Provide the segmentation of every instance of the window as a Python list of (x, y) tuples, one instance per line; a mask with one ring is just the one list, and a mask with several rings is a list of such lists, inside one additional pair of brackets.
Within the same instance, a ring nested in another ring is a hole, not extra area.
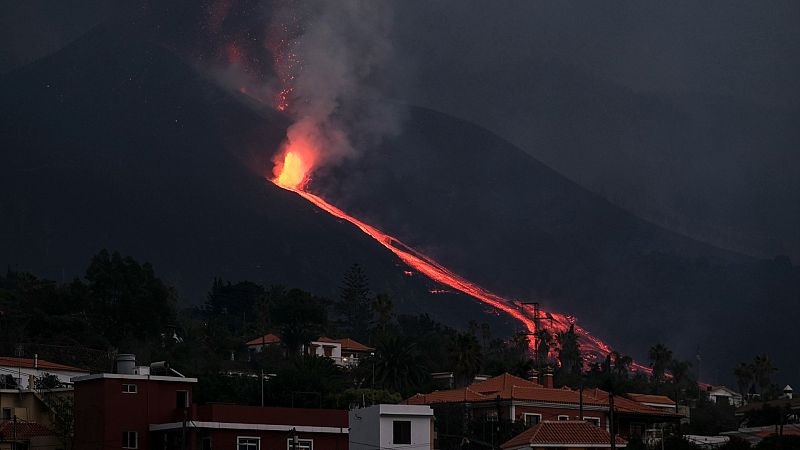
[(204, 450), (211, 450), (212, 448), (211, 442), (211, 438), (203, 438), (201, 442), (201, 449)]
[(569, 420), (569, 416), (567, 415), (558, 415), (557, 420), (560, 421), (567, 421)]
[(11, 420), (12, 418), (12, 409), (10, 408), (3, 408), (2, 411), (2, 419), (5, 420)]
[(287, 450), (313, 450), (313, 440), (307, 439), (298, 439), (295, 447), (293, 449), (292, 437), (287, 440)]
[(186, 408), (189, 406), (188, 401), (188, 391), (176, 391), (176, 408)]
[(138, 389), (136, 384), (123, 384), (122, 387), (122, 392), (125, 393), (137, 393)]
[(133, 449), (138, 449), (138, 433), (134, 431), (123, 431), (122, 434), (122, 448)]
[(541, 414), (528, 413), (524, 413), (524, 418), (526, 426), (530, 426), (535, 425), (541, 422)]
[(393, 423), (393, 444), (411, 444), (411, 421), (395, 420)]
[(588, 417), (584, 416), (584, 420), (598, 427), (600, 427), (600, 418), (598, 417)]
[(260, 438), (254, 437), (237, 437), (237, 450), (260, 450)]

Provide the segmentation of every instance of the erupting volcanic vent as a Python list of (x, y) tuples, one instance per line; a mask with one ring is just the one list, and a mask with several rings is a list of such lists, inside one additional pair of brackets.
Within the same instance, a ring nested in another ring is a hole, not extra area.
[[(405, 270), (405, 274), (419, 273), (440, 285), (435, 291), (443, 287), (465, 294), (512, 317), (523, 325), (526, 332), (534, 336), (538, 326), (553, 333), (566, 332), (571, 326), (578, 335), (581, 348), (588, 364), (606, 357), (611, 351), (610, 347), (573, 322), (574, 318), (562, 314), (545, 312), (498, 295), (460, 276), (423, 253), (388, 234), (348, 214), (307, 189), (310, 177), (314, 169), (331, 161), (333, 155), (346, 157), (353, 154), (350, 141), (353, 130), (344, 125), (339, 116), (351, 92), (364, 90), (349, 73), (368, 73), (371, 67), (363, 66), (364, 61), (374, 61), (375, 57), (347, 60), (354, 68), (341, 68), (341, 61), (332, 62), (325, 56), (353, 54), (352, 49), (330, 48), (340, 42), (329, 33), (319, 36), (315, 35), (312, 25), (298, 26), (296, 17), (292, 11), (283, 15), (293, 26), (278, 23), (273, 26), (272, 52), (280, 83), (272, 107), (290, 116), (294, 123), (288, 128), (286, 138), (274, 161), (275, 165), (270, 180), (279, 187), (295, 193), (336, 218), (348, 221), (397, 256), (411, 271)], [(355, 11), (342, 15), (342, 9), (336, 9), (335, 23), (375, 16), (376, 11)], [(530, 349), (536, 350), (536, 339), (530, 339)], [(330, 70), (329, 64), (337, 64), (337, 71)], [(337, 72), (340, 80), (330, 81), (336, 75), (329, 72)], [(375, 8), (375, 3), (366, 2), (367, 8)], [(370, 35), (369, 43), (381, 40)], [(643, 366), (634, 363), (634, 368), (648, 370)], [(293, 36), (286, 36), (291, 28)], [(367, 52), (375, 50), (368, 46)]]

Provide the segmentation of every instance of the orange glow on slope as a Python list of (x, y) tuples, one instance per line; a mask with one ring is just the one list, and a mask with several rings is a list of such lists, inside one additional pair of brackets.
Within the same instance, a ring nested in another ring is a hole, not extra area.
[(413, 248), (369, 225), (351, 216), (317, 196), (308, 192), (290, 186), (282, 185), (277, 182), (283, 174), (279, 174), (274, 182), (285, 189), (296, 193), (321, 209), (338, 218), (349, 222), (374, 239), (401, 259), (404, 263), (433, 280), (466, 294), (508, 314), (524, 324), (528, 332), (535, 332), (535, 322), (507, 300), (492, 293), (464, 279)]

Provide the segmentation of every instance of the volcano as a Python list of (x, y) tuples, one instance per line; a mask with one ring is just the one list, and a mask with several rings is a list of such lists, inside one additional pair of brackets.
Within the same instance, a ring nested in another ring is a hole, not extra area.
[[(79, 274), (91, 256), (104, 246), (151, 262), (188, 302), (200, 303), (214, 276), (296, 286), (334, 296), (345, 268), (356, 261), (367, 268), (374, 290), (393, 292), (401, 312), (426, 312), (448, 324), (459, 325), (470, 319), (502, 322), (507, 330), (518, 326), (504, 316), (487, 315), (483, 304), (449, 291), (423, 277), (406, 275), (406, 265), (351, 225), (265, 180), (288, 123), (282, 114), (222, 89), (159, 45), (103, 25), (57, 53), (5, 76), (0, 93), (1, 199), (0, 264), (63, 280)], [(701, 348), (705, 374), (723, 379), (736, 362), (763, 348), (754, 338), (780, 340), (796, 307), (798, 270), (785, 260), (755, 260), (677, 235), (640, 219), (566, 179), (485, 129), (434, 111), (409, 106), (404, 131), (349, 163), (317, 173), (308, 190), (430, 255), (459, 274), (508, 297), (538, 300), (549, 310), (573, 314), (585, 326), (625, 353), (643, 352), (651, 344), (661, 340), (686, 356)], [(772, 354), (782, 369), (798, 363), (788, 355)], [(773, 325), (764, 328), (749, 318), (760, 317)]]

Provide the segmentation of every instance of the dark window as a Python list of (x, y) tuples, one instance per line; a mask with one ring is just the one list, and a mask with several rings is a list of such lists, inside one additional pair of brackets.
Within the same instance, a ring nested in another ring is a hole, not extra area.
[(188, 403), (188, 392), (186, 391), (176, 391), (176, 408), (185, 408), (189, 406)]
[(557, 421), (567, 421), (569, 420), (569, 416), (567, 415), (559, 415), (557, 419), (559, 420)]
[(211, 438), (203, 438), (201, 442), (202, 442), (201, 447), (202, 450), (211, 450), (212, 448), (211, 442)]
[(122, 387), (122, 392), (125, 393), (137, 393), (137, 385), (135, 384), (123, 384)]
[(123, 431), (122, 434), (122, 448), (133, 449), (138, 449), (138, 433), (133, 431)]
[(536, 424), (540, 423), (541, 419), (541, 414), (533, 414), (528, 413), (524, 414), (525, 424), (528, 426), (536, 425)]
[(584, 417), (584, 420), (598, 427), (600, 427), (600, 418), (590, 417)]
[(2, 419), (5, 420), (11, 420), (12, 418), (12, 412), (11, 408), (3, 408), (2, 411)]
[(412, 422), (408, 421), (397, 420), (393, 422), (393, 444), (411, 444), (411, 423)]
[(250, 437), (237, 437), (237, 450), (260, 450), (260, 438)]

